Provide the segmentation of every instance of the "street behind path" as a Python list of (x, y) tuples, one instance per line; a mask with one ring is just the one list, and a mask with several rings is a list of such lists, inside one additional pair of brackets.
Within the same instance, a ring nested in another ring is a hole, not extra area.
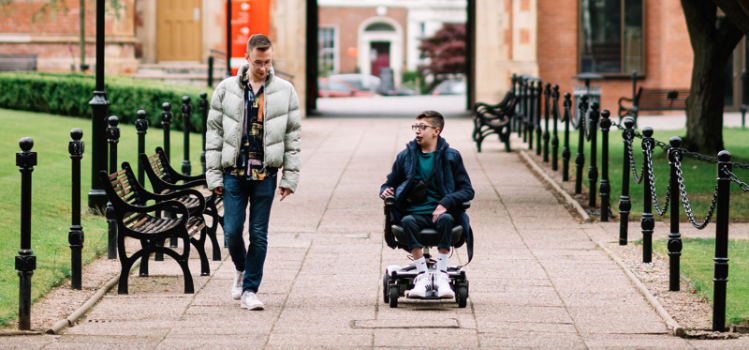
[[(382, 302), (382, 274), (387, 265), (408, 263), (406, 252), (390, 250), (382, 240), (383, 210), (377, 193), (397, 154), (413, 136), (410, 119), (311, 119), (304, 120), (301, 182), (296, 193), (282, 202), (275, 201), (270, 223), (269, 246), (264, 278), (258, 296), (267, 305), (264, 312), (243, 311), (229, 293), (234, 269), (224, 248), (222, 262), (211, 262), (212, 276), (200, 277), (197, 258), (190, 263), (196, 283), (196, 294), (182, 294), (180, 273), (175, 261), (151, 262), (151, 277), (131, 277), (130, 295), (107, 294), (82, 322), (57, 336), (1, 337), (0, 349), (129, 348), (148, 349), (235, 348), (264, 349), (359, 348), (528, 348), (575, 349), (628, 348), (693, 349), (698, 348), (747, 348), (747, 338), (729, 341), (689, 341), (669, 335), (665, 324), (619, 268), (594, 242), (616, 240), (602, 224), (580, 224), (528, 169), (516, 153), (506, 153), (494, 137), (485, 141), (483, 153), (477, 153), (471, 138), (472, 122), (468, 119), (448, 119), (444, 136), (453, 148), (460, 150), (477, 194), (469, 213), (476, 240), (474, 260), (466, 268), (470, 285), (469, 307), (460, 310), (454, 302), (411, 301), (401, 298), (397, 310)], [(457, 249), (450, 264), (467, 264), (466, 248)]]

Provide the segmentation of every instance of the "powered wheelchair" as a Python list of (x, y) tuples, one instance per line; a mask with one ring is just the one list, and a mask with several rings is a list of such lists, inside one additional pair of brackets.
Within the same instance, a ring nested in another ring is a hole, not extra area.
[[(388, 266), (383, 277), (383, 301), (393, 308), (397, 308), (399, 297), (416, 298), (408, 296), (405, 292), (413, 288), (414, 279), (418, 274), (415, 263), (404, 266), (394, 265)], [(389, 196), (384, 199), (385, 224), (384, 231), (384, 237), (388, 246), (393, 249), (399, 248), (408, 251), (407, 240), (403, 227), (394, 222), (393, 215), (395, 204), (395, 197)], [(459, 266), (449, 266), (447, 273), (450, 279), (450, 284), (455, 294), (455, 300), (460, 308), (466, 308), (469, 289), (469, 284), (464, 267)], [(427, 262), (428, 272), (435, 272), (436, 266), (436, 261), (432, 259), (429, 251), (430, 247), (437, 247), (439, 240), (439, 234), (434, 228), (424, 228), (418, 234), (419, 242), (424, 246), (423, 254)], [(473, 234), (471, 229), (466, 233), (461, 225), (457, 225), (452, 230), (452, 248), (458, 248), (465, 244), (467, 246), (469, 262), (472, 258), (473, 250)], [(439, 299), (432, 283), (432, 289), (427, 292), (426, 297), (417, 299)], [(460, 209), (465, 212), (470, 206), (470, 202), (463, 202)]]

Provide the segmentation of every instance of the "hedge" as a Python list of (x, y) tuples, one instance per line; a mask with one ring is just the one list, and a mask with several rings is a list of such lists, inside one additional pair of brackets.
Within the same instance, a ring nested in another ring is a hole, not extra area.
[[(95, 76), (86, 74), (22, 72), (0, 73), (0, 108), (49, 113), (90, 119), (93, 113), (88, 101), (92, 99), (95, 86)], [(106, 76), (105, 81), (105, 89), (107, 93), (107, 99), (110, 103), (109, 114), (118, 116), (121, 123), (133, 124), (137, 117), (136, 112), (141, 109), (145, 110), (151, 127), (161, 127), (162, 102), (171, 102), (173, 117), (171, 129), (182, 130), (183, 122), (181, 110), (182, 96), (189, 96), (193, 107), (190, 123), (190, 130), (197, 132), (203, 129), (199, 107), (200, 92), (207, 92), (209, 101), (213, 92), (212, 88), (189, 85), (172, 84), (156, 81), (136, 79), (122, 76)]]

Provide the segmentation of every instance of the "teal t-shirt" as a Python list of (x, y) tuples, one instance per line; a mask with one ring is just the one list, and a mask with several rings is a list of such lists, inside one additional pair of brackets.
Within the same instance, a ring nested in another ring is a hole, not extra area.
[[(404, 210), (408, 214), (432, 214), (439, 204), (441, 197), (437, 184), (436, 173), (432, 178), (427, 189), (427, 198), (424, 203), (416, 204), (411, 204)], [(427, 181), (435, 165), (435, 152), (425, 153), (417, 150), (416, 169), (414, 180), (415, 182), (422, 181)]]

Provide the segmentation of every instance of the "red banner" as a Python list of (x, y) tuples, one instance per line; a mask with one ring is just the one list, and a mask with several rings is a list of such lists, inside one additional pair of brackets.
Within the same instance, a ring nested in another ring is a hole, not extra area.
[(231, 60), (232, 74), (236, 75), (239, 67), (247, 63), (245, 56), (247, 42), (250, 36), (256, 34), (262, 34), (269, 35), (270, 19), (270, 0), (232, 0), (231, 7), (232, 12), (231, 21), (231, 47), (232, 55)]

